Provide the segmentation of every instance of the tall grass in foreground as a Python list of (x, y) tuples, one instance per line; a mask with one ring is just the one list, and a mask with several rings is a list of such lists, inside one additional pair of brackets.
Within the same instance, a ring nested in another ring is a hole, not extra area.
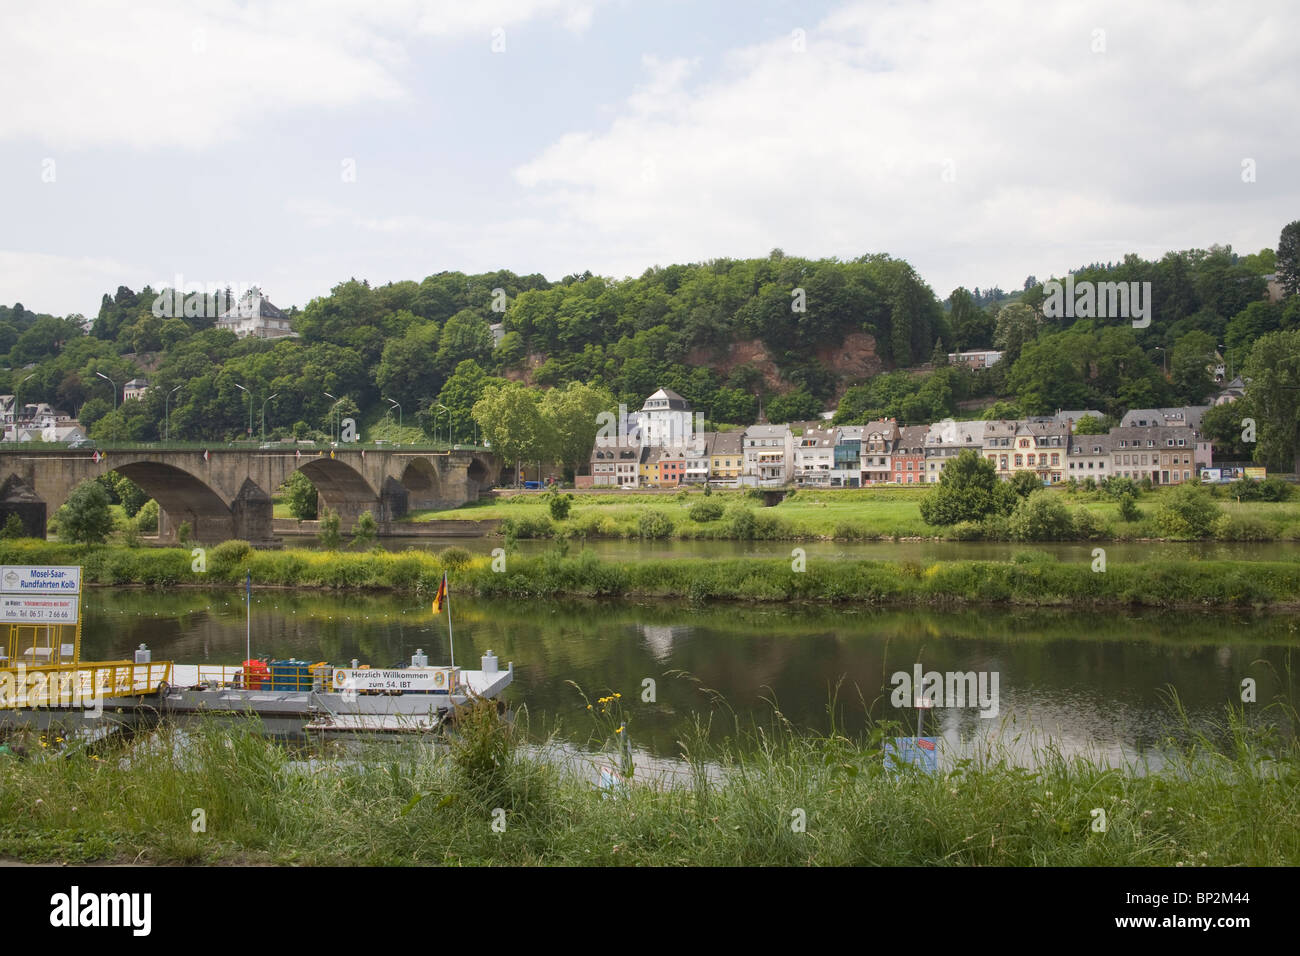
[[(623, 792), (603, 792), (564, 766), (555, 736), (532, 742), (487, 705), (462, 719), (448, 745), (377, 746), (304, 760), (246, 724), (233, 729), (214, 723), (162, 728), (128, 746), (29, 745), (27, 757), (0, 756), (0, 855), (39, 860), (125, 859), (146, 862), (257, 862), (321, 864), (1001, 865), (1296, 865), (1300, 859), (1300, 754), (1294, 736), (1231, 711), (1213, 735), (1188, 733), (1187, 743), (1169, 746), (1170, 764), (1146, 774), (1040, 748), (1029, 770), (998, 749), (930, 776), (908, 769), (896, 777), (883, 770), (882, 746), (895, 729), (879, 724), (860, 738), (798, 733), (778, 714), (715, 745), (700, 718), (682, 728), (683, 785), (667, 786), (639, 779)], [(1099, 809), (1105, 813), (1105, 832), (1092, 829)], [(200, 809), (207, 829), (195, 832)]]

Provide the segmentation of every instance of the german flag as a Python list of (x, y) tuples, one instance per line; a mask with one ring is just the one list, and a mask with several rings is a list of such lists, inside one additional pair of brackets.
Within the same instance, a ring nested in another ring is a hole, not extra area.
[(447, 576), (445, 572), (443, 576), (433, 602), (432, 607), (433, 613), (437, 614), (442, 612), (446, 603), (448, 587)]

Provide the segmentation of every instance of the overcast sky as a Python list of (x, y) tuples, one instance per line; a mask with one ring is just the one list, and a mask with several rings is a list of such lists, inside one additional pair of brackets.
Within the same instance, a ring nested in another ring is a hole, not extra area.
[(40, 311), (94, 315), (104, 291), (175, 281), (261, 285), (279, 306), (302, 305), (353, 275), (378, 284), (450, 270), (637, 275), (654, 264), (764, 255), (774, 247), (809, 258), (883, 252), (909, 260), (942, 298), (958, 285), (1012, 287), (1089, 262), (1227, 242), (1244, 254), (1275, 246), (1280, 228), (1300, 216), (1299, 5), (1286, 2), (1183, 3), (936, 0), (910, 3), (669, 0), (204, 0), (192, 3), (4, 0), (0, 19), (0, 301)]

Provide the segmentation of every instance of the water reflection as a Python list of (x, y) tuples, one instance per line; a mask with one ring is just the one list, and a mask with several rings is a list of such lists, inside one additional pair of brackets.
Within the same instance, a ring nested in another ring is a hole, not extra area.
[[(488, 648), (516, 666), (516, 679), (506, 699), (536, 727), (556, 727), (561, 739), (585, 744), (591, 728), (582, 698), (567, 681), (594, 697), (617, 689), (628, 704), (634, 743), (651, 756), (674, 757), (690, 714), (709, 715), (715, 741), (780, 714), (797, 728), (826, 732), (834, 726), (853, 736), (867, 727), (867, 713), (915, 727), (916, 712), (890, 706), (890, 675), (920, 662), (926, 671), (998, 672), (1001, 699), (998, 717), (985, 720), (976, 709), (937, 708), (926, 721), (955, 754), (970, 754), (993, 738), (1024, 754), (1048, 742), (1067, 754), (1090, 752), (1116, 760), (1159, 756), (1157, 747), (1173, 726), (1164, 692), (1172, 686), (1192, 722), (1207, 727), (1239, 699), (1242, 678), (1254, 678), (1261, 706), (1283, 692), (1287, 653), (1300, 643), (1295, 617), (1280, 615), (970, 609), (959, 611), (729, 605), (692, 608), (680, 602), (486, 601), (461, 597), (453, 602), (458, 662), (473, 667)], [(259, 592), (254, 596), (253, 654), (341, 662), (355, 657), (381, 667), (404, 661), (421, 648), (436, 662), (447, 659), (446, 620), (434, 621), (426, 604), (408, 597)], [(85, 597), (84, 658), (127, 658), (140, 642), (151, 646), (155, 660), (233, 665), (244, 658), (245, 640), (242, 594), (234, 589), (221, 592), (90, 591)]]

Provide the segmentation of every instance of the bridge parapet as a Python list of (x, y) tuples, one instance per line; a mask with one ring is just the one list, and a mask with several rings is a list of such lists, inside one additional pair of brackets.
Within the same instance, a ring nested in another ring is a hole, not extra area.
[[(390, 533), (390, 523), (412, 509), (449, 509), (477, 499), (481, 490), (495, 485), (500, 473), (500, 462), (487, 450), (467, 448), (433, 449), (375, 446), (310, 447), (278, 446), (266, 447), (123, 445), (90, 450), (28, 443), (7, 447), (0, 443), (0, 482), (30, 510), (32, 500), (43, 502), (51, 516), (78, 484), (112, 471), (127, 476), (160, 504), (160, 534), (173, 537), (181, 522), (189, 522), (194, 540), (210, 543), (236, 537), (260, 543), (272, 540), (273, 496), (294, 471), (303, 471), (316, 487), (323, 506), (339, 512), (344, 529), (348, 529), (368, 510), (380, 524), (381, 533)], [(0, 502), (0, 523), (6, 506)]]

